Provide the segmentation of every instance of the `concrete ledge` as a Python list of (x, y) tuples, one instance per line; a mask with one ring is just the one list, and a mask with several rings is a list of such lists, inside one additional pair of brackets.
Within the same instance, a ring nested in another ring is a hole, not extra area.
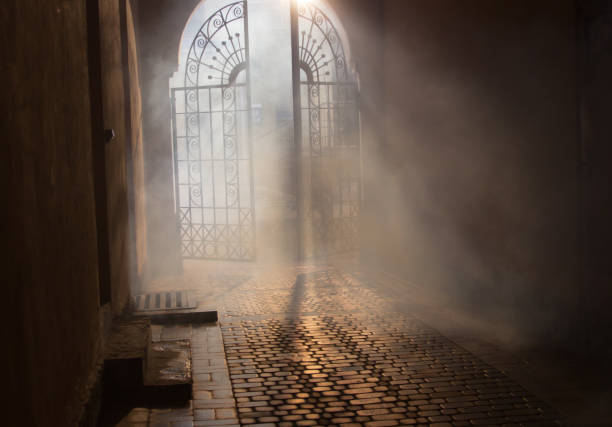
[(190, 310), (182, 311), (176, 310), (170, 311), (150, 311), (134, 312), (133, 315), (139, 317), (145, 317), (149, 318), (152, 324), (181, 324), (185, 325), (190, 324), (196, 324), (213, 323), (218, 320), (218, 315), (217, 310), (197, 310), (199, 311)]

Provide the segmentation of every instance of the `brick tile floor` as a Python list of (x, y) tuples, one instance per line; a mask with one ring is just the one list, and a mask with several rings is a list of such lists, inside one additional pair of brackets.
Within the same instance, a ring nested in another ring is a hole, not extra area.
[[(384, 295), (364, 275), (347, 273), (324, 267), (276, 267), (271, 269), (234, 265), (222, 273), (208, 264), (194, 264), (181, 281), (181, 287), (193, 290), (197, 298), (217, 308), (220, 316), (219, 326), (195, 326), (191, 328), (194, 383), (193, 400), (187, 409), (135, 409), (124, 425), (175, 426), (213, 425), (304, 426), (312, 425), (375, 426), (412, 425), (451, 426), (489, 425), (560, 425), (559, 416), (545, 404), (503, 373), (411, 315), (409, 305), (399, 310), (402, 301)], [(169, 335), (178, 332), (170, 329), (164, 332)], [(173, 278), (170, 285), (176, 287), (177, 279)]]
[(176, 339), (189, 339), (191, 343), (191, 359), (193, 378), (192, 390), (193, 398), (185, 408), (133, 408), (118, 426), (127, 427), (145, 426), (156, 427), (186, 427), (201, 426), (238, 427), (239, 423), (237, 418), (236, 405), (232, 392), (220, 328), (217, 324), (208, 324), (204, 325), (166, 326), (153, 326), (153, 338)]
[[(238, 418), (242, 425), (276, 425), (280, 426), (341, 425), (391, 426), (396, 425), (559, 425), (557, 414), (507, 376), (416, 319), (393, 309), (395, 304), (364, 285), (356, 277), (329, 269), (281, 270), (241, 279), (227, 291), (218, 296), (221, 328)], [(228, 409), (227, 416), (232, 418), (235, 414)]]

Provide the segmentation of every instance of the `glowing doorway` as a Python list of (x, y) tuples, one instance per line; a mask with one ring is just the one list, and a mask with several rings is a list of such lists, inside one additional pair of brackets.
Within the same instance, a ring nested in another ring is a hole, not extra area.
[(225, 6), (211, 14), (197, 32), (190, 46), (185, 65), (183, 86), (172, 88), (175, 189), (181, 244), (181, 253), (184, 258), (200, 258), (230, 260), (252, 260), (255, 256), (255, 230), (250, 138), (250, 108), (248, 23), (246, 1), (239, 1)]
[[(351, 68), (346, 36), (332, 11), (319, 1), (299, 2), (292, 0), (250, 0), (252, 29), (249, 25), (247, 1), (206, 0), (200, 4), (190, 19), (191, 30), (183, 33), (189, 43), (182, 42), (178, 71), (171, 84), (176, 207), (182, 257), (227, 260), (254, 260), (259, 246), (261, 253), (285, 240), (284, 246), (275, 252), (294, 253), (303, 258), (320, 257), (358, 249), (358, 228), (361, 197), (358, 91), (357, 79)], [(276, 20), (269, 18), (273, 2), (277, 6)], [(255, 239), (256, 227), (265, 238), (263, 244)], [(275, 238), (275, 233), (289, 238)], [(293, 137), (286, 138), (288, 128)], [(260, 219), (255, 220), (255, 208)]]

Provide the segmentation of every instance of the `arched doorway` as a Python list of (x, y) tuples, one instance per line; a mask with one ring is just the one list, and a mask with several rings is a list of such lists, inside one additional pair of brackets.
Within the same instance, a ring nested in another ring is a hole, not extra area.
[[(286, 29), (277, 23), (274, 31), (284, 34), (274, 52), (292, 52), (285, 68), (281, 65), (274, 71), (285, 70), (285, 76), (268, 76), (259, 65), (265, 62), (278, 64), (278, 59), (258, 58), (275, 53), (263, 52), (260, 43), (252, 62), (250, 55), (249, 32), (257, 34), (258, 7), (264, 9), (263, 2), (208, 0), (200, 5), (190, 20), (191, 32), (184, 31), (181, 54), (179, 70), (171, 83), (176, 207), (180, 232), (182, 257), (229, 260), (254, 260), (257, 247), (274, 244), (268, 228), (263, 227), (265, 218), (283, 221), (296, 231), (289, 250), (300, 258), (321, 257), (358, 248), (358, 223), (360, 204), (360, 152), (357, 78), (351, 69), (346, 38), (337, 18), (325, 4), (317, 1), (299, 2), (279, 1), (288, 17)], [(276, 156), (283, 165), (260, 159), (270, 154), (270, 132), (259, 132), (261, 116), (271, 117), (277, 129), (288, 124), (295, 131), (289, 140), (273, 141), (284, 154)], [(293, 184), (257, 191), (257, 181), (264, 168), (282, 171)], [(256, 202), (260, 195), (279, 193), (292, 207), (276, 217)], [(271, 86), (284, 84), (285, 80), (294, 89), (285, 91), (285, 100), (265, 96)], [(255, 233), (257, 227), (264, 228), (265, 244), (256, 244)], [(256, 30), (250, 29), (247, 2), (252, 9)], [(254, 220), (256, 207), (259, 212), (259, 223)], [(251, 98), (253, 86), (257, 97), (253, 102)]]
[(255, 256), (253, 189), (250, 139), (250, 107), (248, 22), (246, 0), (225, 5), (211, 14), (202, 24), (195, 34), (183, 63), (184, 73), (180, 82), (171, 89), (173, 127), (175, 188), (182, 257), (230, 260), (252, 260)]

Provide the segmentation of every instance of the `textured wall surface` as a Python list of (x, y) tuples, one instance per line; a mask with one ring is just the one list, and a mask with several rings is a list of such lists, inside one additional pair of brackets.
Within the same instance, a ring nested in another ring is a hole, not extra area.
[(3, 321), (3, 329), (9, 333), (9, 345), (3, 345), (3, 353), (8, 352), (9, 399), (3, 401), (10, 409), (3, 413), (3, 425), (69, 425), (69, 418), (78, 411), (78, 400), (94, 371), (99, 345), (97, 248), (93, 183), (85, 2), (56, 0), (40, 1), (21, 0), (3, 3), (1, 7), (2, 77), (6, 84), (3, 99), (3, 172), (11, 202), (3, 204), (6, 232), (3, 238), (9, 245), (8, 279), (3, 281), (3, 288), (8, 294), (2, 313), (9, 318)]
[(585, 294), (583, 300), (586, 310), (590, 329), (596, 333), (586, 335), (586, 345), (601, 353), (612, 354), (610, 343), (612, 339), (612, 312), (609, 308), (612, 300), (612, 289), (610, 285), (612, 278), (612, 221), (612, 194), (610, 190), (612, 168), (609, 166), (612, 158), (612, 127), (610, 121), (610, 113), (612, 109), (612, 21), (612, 4), (604, 0), (588, 0), (580, 3), (579, 9), (581, 26), (580, 38), (582, 45), (579, 68), (581, 74), (580, 85), (582, 89), (580, 98), (581, 114), (581, 168), (583, 183), (583, 202), (584, 213), (582, 227), (584, 238), (582, 242), (585, 260), (584, 268)]
[[(123, 45), (120, 8), (126, 6), (122, 0), (99, 1), (100, 53), (88, 32), (98, 28), (88, 28), (88, 14), (97, 18), (95, 6), (86, 11), (85, 2), (52, 1), (48, 2), (24, 1), (7, 3), (2, 5), (2, 74), (10, 84), (3, 109), (5, 142), (2, 157), (7, 163), (2, 180), (12, 198), (4, 213), (11, 258), (6, 290), (11, 303), (7, 310), (9, 330), (8, 363), (10, 368), (9, 386), (17, 400), (9, 416), (17, 416), (15, 422), (7, 421), (8, 425), (71, 425), (79, 415), (97, 374), (96, 364), (100, 354), (102, 341), (96, 220), (96, 209), (93, 164), (100, 161), (106, 165), (106, 181), (108, 230), (110, 253), (110, 299), (114, 314), (123, 311), (130, 291), (129, 262), (136, 262), (129, 255), (130, 238), (126, 166), (129, 141), (135, 166), (134, 187), (137, 195), (134, 209), (142, 225), (143, 174), (138, 75), (133, 24), (129, 16), (131, 68), (125, 68), (122, 57)], [(102, 138), (92, 141), (92, 135), (102, 131), (101, 123), (92, 124), (92, 102), (101, 102), (105, 128), (115, 129), (117, 139), (106, 145), (103, 159), (94, 159), (93, 143), (102, 143)], [(90, 76), (99, 76), (88, 62), (99, 53), (101, 57), (101, 83), (90, 85)], [(141, 271), (146, 255), (143, 250), (143, 232), (139, 229), (140, 259), (137, 271)], [(130, 77), (130, 104), (126, 105), (125, 75)], [(126, 120), (131, 117), (131, 134), (126, 133)], [(90, 90), (101, 90), (102, 97), (91, 96)], [(135, 105), (134, 111), (128, 111), (129, 105)]]
[[(583, 17), (577, 17), (574, 1), (413, 1), (329, 0), (346, 27), (360, 80), (365, 186), (363, 257), (422, 285), (441, 288), (486, 316), (502, 318), (539, 338), (564, 339), (573, 334), (598, 339), (600, 348), (609, 350), (610, 252), (610, 88), (612, 14), (605, 1), (581, 1)], [(181, 30), (198, 0), (100, 1), (101, 100), (90, 92), (87, 15), (84, 2), (61, 0), (18, 0), (0, 5), (0, 72), (6, 83), (3, 99), (0, 182), (6, 195), (0, 222), (6, 254), (2, 337), (11, 394), (6, 425), (71, 425), (95, 373), (101, 342), (97, 224), (93, 167), (92, 112), (102, 100), (105, 127), (114, 128), (118, 138), (105, 147), (111, 299), (115, 314), (123, 309), (129, 295), (130, 269), (141, 279), (149, 263), (153, 275), (180, 271), (176, 241), (173, 205), (168, 78), (175, 69)], [(129, 5), (136, 5), (136, 33)], [(583, 43), (577, 55), (576, 39)]]
[(125, 2), (118, 0), (99, 0), (100, 18), (100, 35), (102, 86), (102, 97), (104, 124), (105, 129), (115, 129), (116, 139), (106, 144), (106, 170), (108, 209), (108, 224), (110, 260), (111, 299), (114, 313), (119, 313), (126, 304), (129, 293), (129, 266), (130, 260), (129, 245), (128, 190), (126, 158), (130, 136), (126, 129), (126, 104), (122, 56), (122, 49), (120, 9)]
[(142, 122), (142, 100), (140, 86), (137, 42), (134, 15), (130, 2), (126, 1), (126, 19), (127, 55), (129, 79), (130, 115), (130, 129), (131, 133), (130, 146), (130, 155), (132, 174), (132, 206), (134, 218), (134, 246), (136, 276), (139, 281), (143, 280), (147, 258), (147, 240), (144, 168)]
[(573, 1), (511, 2), (467, 1), (415, 1), (407, 2), (389, 1), (385, 3), (384, 67), (381, 72), (385, 82), (385, 144), (370, 203), (376, 216), (378, 236), (372, 233), (370, 242), (374, 255), (384, 264), (414, 282), (442, 288), (492, 316), (529, 327), (532, 333), (563, 337), (571, 331), (579, 288), (578, 201), (575, 13)]

